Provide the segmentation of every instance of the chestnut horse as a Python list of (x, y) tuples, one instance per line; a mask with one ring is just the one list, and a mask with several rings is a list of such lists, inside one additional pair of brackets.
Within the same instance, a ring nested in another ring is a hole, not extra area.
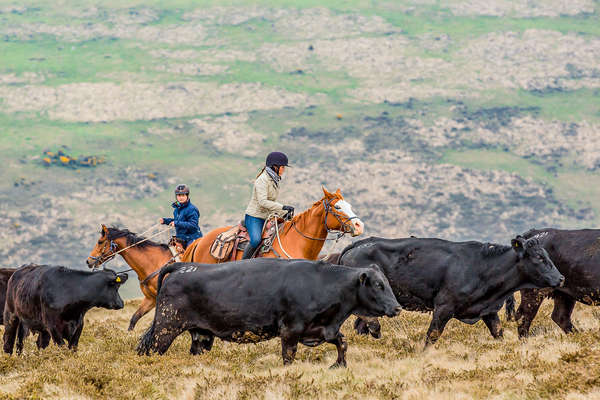
[[(262, 257), (282, 257), (287, 258), (286, 253), (292, 258), (299, 258), (315, 260), (317, 259), (329, 232), (350, 233), (353, 237), (363, 234), (364, 224), (353, 212), (350, 204), (344, 200), (339, 188), (334, 194), (323, 188), (324, 197), (313, 204), (311, 208), (297, 215), (290, 220), (285, 222), (280, 231), (281, 246), (277, 238), (273, 242), (273, 250), (266, 253), (258, 253)], [(231, 228), (229, 225), (209, 232), (189, 245), (182, 257), (182, 261), (209, 264), (213, 264), (219, 262), (211, 256), (209, 250), (217, 235)], [(237, 253), (236, 260), (241, 259), (243, 255), (241, 251)]]
[(100, 234), (100, 238), (86, 261), (87, 265), (91, 268), (95, 268), (114, 257), (117, 252), (137, 274), (140, 282), (140, 287), (144, 297), (139, 307), (131, 318), (128, 330), (132, 330), (140, 318), (154, 308), (157, 292), (157, 271), (173, 259), (168, 245), (156, 243), (139, 236), (127, 229), (109, 228), (103, 225)]

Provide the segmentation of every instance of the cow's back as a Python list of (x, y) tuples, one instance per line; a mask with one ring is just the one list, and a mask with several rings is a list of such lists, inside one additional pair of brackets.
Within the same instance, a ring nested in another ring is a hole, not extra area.
[(223, 338), (239, 330), (264, 331), (265, 335), (276, 335), (280, 318), (302, 318), (305, 313), (311, 312), (311, 307), (319, 307), (334, 302), (333, 298), (338, 295), (353, 273), (353, 269), (305, 260), (256, 259), (223, 264), (219, 267), (204, 268), (203, 264), (184, 263), (166, 278), (159, 294), (158, 302), (168, 309), (177, 309), (179, 315), (190, 320), (202, 319), (216, 335)]
[[(435, 238), (405, 238), (395, 239), (369, 238), (357, 242), (343, 251), (340, 260), (341, 264), (357, 267), (364, 267), (374, 262), (383, 269), (400, 304), (407, 310), (424, 311), (432, 311), (434, 306), (434, 300), (438, 293), (446, 288), (461, 288), (467, 285), (473, 285), (476, 281), (478, 276), (477, 269), (482, 267), (480, 262), (486, 256), (482, 250), (486, 244), (478, 242), (453, 242)], [(505, 246), (498, 246), (504, 250)]]

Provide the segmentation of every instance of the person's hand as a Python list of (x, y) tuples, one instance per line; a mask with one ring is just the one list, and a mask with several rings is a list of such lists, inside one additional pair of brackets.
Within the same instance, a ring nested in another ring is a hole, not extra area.
[(286, 205), (282, 207), (283, 210), (292, 213), (294, 212), (294, 208), (295, 207)]
[(173, 220), (169, 225), (169, 226), (174, 227), (175, 225)]
[(164, 219), (162, 218), (160, 218), (159, 221), (160, 224), (164, 224)]

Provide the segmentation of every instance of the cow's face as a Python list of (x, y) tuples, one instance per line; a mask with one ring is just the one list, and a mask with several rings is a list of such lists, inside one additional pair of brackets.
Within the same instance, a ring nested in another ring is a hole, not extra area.
[(97, 279), (95, 303), (96, 306), (114, 310), (118, 309), (122, 309), (124, 305), (123, 301), (118, 292), (118, 290), (122, 284), (126, 282), (128, 278), (127, 274), (122, 273), (118, 274), (108, 268), (94, 273), (96, 279)]
[(375, 317), (384, 315), (390, 317), (395, 316), (402, 310), (394, 295), (387, 279), (380, 270), (377, 265), (371, 265), (370, 268), (361, 269), (357, 277), (359, 308), (360, 315)]
[(531, 239), (527, 240), (521, 236), (518, 236), (510, 242), (518, 257), (518, 267), (520, 272), (527, 277), (529, 281), (538, 287), (554, 287), (563, 286), (565, 278), (556, 268), (546, 251), (537, 239)]

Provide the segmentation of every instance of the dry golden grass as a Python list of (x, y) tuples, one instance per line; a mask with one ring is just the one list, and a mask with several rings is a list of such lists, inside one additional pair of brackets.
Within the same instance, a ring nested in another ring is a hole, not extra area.
[(424, 352), (422, 346), (430, 315), (406, 312), (396, 319), (383, 321), (383, 338), (379, 340), (356, 336), (351, 329), (352, 317), (343, 328), (349, 342), (348, 369), (328, 370), (336, 355), (334, 346), (325, 344), (316, 348), (299, 347), (297, 360), (291, 367), (282, 367), (279, 339), (255, 345), (240, 345), (216, 341), (212, 352), (199, 356), (189, 356), (189, 335), (181, 335), (165, 356), (138, 357), (134, 350), (139, 336), (150, 322), (151, 316), (144, 317), (133, 334), (126, 331), (127, 322), (139, 302), (134, 299), (121, 311), (93, 310), (88, 313), (78, 353), (52, 346), (39, 352), (30, 337), (21, 357), (0, 355), (0, 398), (67, 398), (78, 399), (97, 398), (274, 399), (287, 398), (402, 399), (487, 398), (502, 399), (525, 398), (579, 399), (600, 397), (600, 311), (590, 307), (576, 306), (575, 321), (583, 332), (567, 336), (561, 333), (550, 319), (550, 302), (545, 303), (532, 328), (532, 337), (524, 343), (517, 338), (514, 324), (505, 324), (505, 340), (494, 341), (481, 322), (472, 327), (452, 320), (437, 345)]

